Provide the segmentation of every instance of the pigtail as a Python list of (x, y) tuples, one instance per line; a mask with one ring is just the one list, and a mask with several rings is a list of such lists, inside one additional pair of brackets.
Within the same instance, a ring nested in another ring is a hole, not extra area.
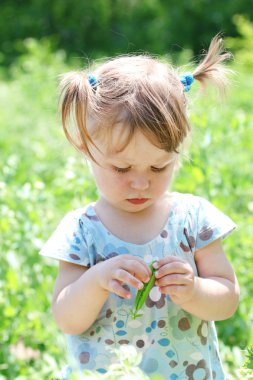
[(223, 62), (228, 60), (232, 58), (232, 54), (228, 52), (224, 51), (224, 47), (223, 40), (220, 35), (216, 35), (212, 40), (207, 53), (204, 58), (200, 63), (193, 73), (193, 77), (201, 83), (203, 89), (205, 89), (207, 82), (211, 82), (215, 84), (221, 94), (224, 94), (226, 88), (228, 84), (228, 74), (232, 72), (232, 71), (223, 66)]
[[(94, 91), (89, 83), (87, 75), (83, 72), (70, 72), (61, 76), (60, 85), (60, 107), (63, 129), (66, 136), (69, 141), (77, 150), (90, 156), (92, 156), (87, 143), (93, 143), (86, 125), (86, 121), (89, 109), (92, 109), (94, 95)], [(71, 130), (74, 125), (75, 131)]]

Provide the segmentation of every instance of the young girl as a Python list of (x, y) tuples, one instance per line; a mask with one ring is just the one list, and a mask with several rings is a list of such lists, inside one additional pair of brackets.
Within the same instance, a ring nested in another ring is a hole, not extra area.
[[(59, 327), (67, 336), (71, 367), (95, 370), (103, 374), (115, 359), (108, 347), (116, 348), (123, 344), (135, 346), (144, 355), (140, 366), (146, 374), (160, 373), (166, 380), (186, 379), (190, 380), (225, 379), (219, 355), (214, 321), (229, 318), (235, 311), (238, 303), (239, 291), (236, 277), (223, 251), (221, 240), (235, 228), (234, 223), (226, 216), (207, 201), (197, 196), (168, 191), (174, 172), (177, 167), (182, 144), (190, 130), (186, 108), (186, 94), (195, 78), (204, 86), (208, 81), (215, 83), (221, 91), (226, 84), (225, 71), (221, 63), (230, 56), (222, 51), (222, 41), (218, 36), (212, 40), (208, 53), (193, 73), (181, 76), (172, 67), (149, 56), (140, 55), (115, 58), (104, 63), (90, 75), (82, 71), (69, 73), (62, 77), (62, 118), (64, 131), (71, 143), (83, 153), (89, 162), (99, 193), (99, 198), (94, 202), (67, 214), (40, 253), (59, 260), (59, 270), (53, 297), (53, 313)], [(150, 280), (151, 274), (150, 264), (155, 260), (156, 280), (137, 319), (133, 319), (132, 314), (136, 293)]]

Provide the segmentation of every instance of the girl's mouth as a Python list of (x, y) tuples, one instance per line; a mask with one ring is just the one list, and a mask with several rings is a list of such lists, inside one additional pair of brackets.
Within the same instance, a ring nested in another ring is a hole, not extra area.
[(137, 205), (142, 204), (148, 201), (148, 198), (134, 198), (130, 199), (127, 199), (127, 201), (133, 204)]

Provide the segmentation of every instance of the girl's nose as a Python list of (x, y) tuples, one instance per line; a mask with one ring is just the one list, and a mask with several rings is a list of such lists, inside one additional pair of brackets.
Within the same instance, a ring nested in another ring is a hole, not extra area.
[(145, 190), (149, 188), (149, 180), (146, 176), (142, 175), (135, 175), (131, 180), (131, 188), (135, 190)]

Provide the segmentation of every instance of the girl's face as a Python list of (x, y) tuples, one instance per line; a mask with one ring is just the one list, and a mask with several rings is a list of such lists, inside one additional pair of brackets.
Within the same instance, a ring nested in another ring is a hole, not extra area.
[(112, 206), (118, 209), (129, 212), (139, 212), (149, 207), (157, 202), (166, 192), (171, 182), (174, 168), (177, 161), (177, 154), (173, 153), (169, 153), (155, 146), (140, 132), (136, 133), (124, 150), (120, 151), (117, 148), (124, 137), (124, 127), (117, 124), (113, 130), (110, 145), (110, 152), (106, 146), (105, 140), (97, 139), (94, 141), (97, 147), (90, 148), (97, 163), (90, 161), (96, 184), (101, 198)]

